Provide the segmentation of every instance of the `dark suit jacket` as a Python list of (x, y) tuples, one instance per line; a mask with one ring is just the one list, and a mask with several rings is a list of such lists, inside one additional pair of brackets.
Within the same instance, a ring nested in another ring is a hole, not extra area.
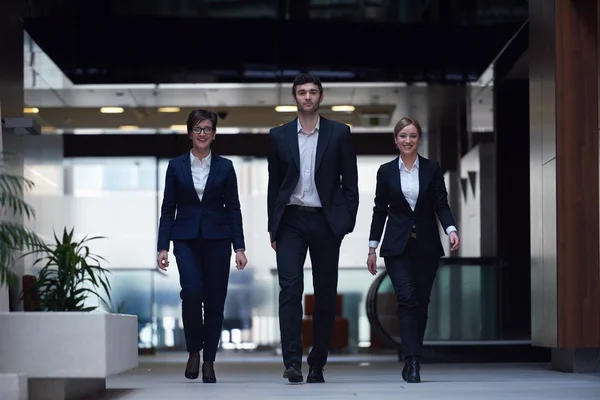
[(190, 153), (188, 152), (168, 162), (158, 236), (158, 250), (169, 250), (170, 240), (180, 240), (193, 239), (201, 235), (203, 239), (231, 239), (234, 250), (245, 249), (242, 219), (238, 191), (236, 174), (231, 160), (219, 156), (213, 152), (209, 174), (204, 192), (202, 202), (198, 197), (193, 182), (191, 170)]
[(444, 253), (439, 235), (436, 214), (445, 230), (455, 224), (447, 199), (447, 193), (441, 168), (438, 163), (419, 156), (419, 193), (414, 212), (410, 207), (402, 191), (398, 157), (392, 161), (381, 165), (377, 173), (377, 180), (374, 206), (369, 241), (380, 241), (386, 220), (387, 224), (383, 241), (380, 248), (380, 257), (402, 255), (410, 236), (414, 224), (419, 248), (425, 254), (429, 254), (441, 257)]
[[(355, 225), (359, 202), (357, 161), (354, 143), (350, 129), (347, 125), (326, 119), (321, 116), (315, 163), (315, 183), (326, 218), (336, 237), (341, 241), (346, 234), (352, 232)], [(271, 129), (269, 136), (268, 167), (269, 176), (267, 200), (268, 216), (268, 228), (272, 242), (276, 239), (282, 215), (299, 180), (300, 161), (297, 126), (297, 118), (287, 124)]]

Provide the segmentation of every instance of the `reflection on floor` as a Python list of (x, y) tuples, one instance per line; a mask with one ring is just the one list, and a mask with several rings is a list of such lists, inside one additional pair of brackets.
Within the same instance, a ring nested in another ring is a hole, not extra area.
[[(347, 399), (450, 399), (538, 399), (600, 399), (600, 375), (567, 374), (551, 371), (547, 364), (424, 364), (422, 371), (423, 384), (406, 384), (400, 377), (400, 365), (393, 356), (364, 355), (331, 357), (325, 371), (326, 383), (293, 385), (281, 378), (283, 368), (280, 358), (269, 354), (219, 354), (216, 366), (218, 384), (203, 384), (200, 379), (193, 381), (186, 380), (183, 375), (187, 355), (182, 353), (172, 353), (140, 358), (139, 369), (107, 380), (109, 390), (102, 396), (102, 400), (129, 400), (226, 399), (263, 400), (289, 398), (310, 398), (317, 397), (328, 400)], [(302, 371), (306, 374), (308, 367), (304, 363)]]

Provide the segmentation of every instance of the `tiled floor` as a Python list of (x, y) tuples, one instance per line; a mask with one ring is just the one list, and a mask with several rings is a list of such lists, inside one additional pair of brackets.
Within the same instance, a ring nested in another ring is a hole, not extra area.
[[(268, 355), (220, 354), (216, 366), (218, 384), (203, 384), (201, 380), (189, 381), (182, 376), (187, 356), (179, 353), (140, 358), (140, 368), (107, 381), (108, 391), (102, 396), (102, 400), (122, 400), (233, 399), (254, 400), (319, 398), (328, 400), (347, 399), (466, 399), (488, 400), (503, 399), (545, 399), (600, 399), (600, 375), (567, 374), (551, 371), (548, 365), (532, 364), (424, 364), (422, 370), (423, 384), (406, 384), (400, 377), (400, 366), (393, 356), (344, 356), (332, 357), (325, 370), (326, 384), (289, 384), (281, 376), (283, 368), (279, 357)], [(303, 365), (303, 373), (307, 373), (307, 366)]]

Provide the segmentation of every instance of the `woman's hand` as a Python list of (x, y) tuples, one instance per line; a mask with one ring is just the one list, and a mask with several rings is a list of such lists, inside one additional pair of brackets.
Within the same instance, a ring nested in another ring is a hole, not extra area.
[(169, 265), (168, 256), (168, 252), (167, 250), (163, 250), (159, 252), (157, 259), (157, 264), (160, 269), (166, 271)]
[(236, 263), (236, 268), (239, 270), (243, 270), (247, 264), (247, 259), (245, 255), (245, 251), (243, 250), (237, 250), (236, 253), (235, 257)]
[(369, 252), (367, 260), (367, 268), (369, 272), (373, 275), (377, 275), (377, 257), (374, 249), (370, 249)]
[(449, 234), (449, 239), (452, 246), (451, 249), (451, 251), (456, 251), (454, 250), (458, 249), (460, 241), (456, 231), (454, 231)]

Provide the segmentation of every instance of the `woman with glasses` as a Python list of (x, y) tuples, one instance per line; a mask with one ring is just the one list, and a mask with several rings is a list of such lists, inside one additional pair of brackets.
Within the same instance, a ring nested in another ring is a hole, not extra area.
[(218, 115), (213, 111), (198, 109), (190, 113), (187, 120), (187, 130), (192, 146), (191, 151), (171, 160), (167, 169), (158, 235), (158, 267), (166, 271), (169, 265), (168, 253), (171, 240), (180, 277), (183, 323), (187, 350), (189, 355), (184, 377), (197, 380), (200, 372), (200, 352), (203, 351), (202, 379), (206, 383), (216, 383), (214, 366), (224, 315), (224, 307), (228, 286), (232, 248), (235, 252), (236, 268), (243, 271), (247, 263), (236, 174), (231, 160), (211, 152), (211, 144), (216, 138)]

